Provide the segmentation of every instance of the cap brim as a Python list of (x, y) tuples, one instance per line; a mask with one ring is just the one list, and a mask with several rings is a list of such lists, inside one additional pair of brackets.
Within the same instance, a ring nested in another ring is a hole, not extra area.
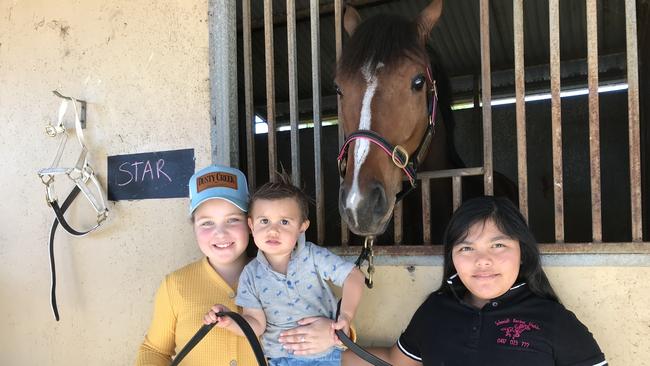
[(202, 200), (196, 203), (190, 210), (190, 215), (192, 215), (200, 205), (207, 201), (215, 199), (219, 199), (224, 200), (234, 205), (238, 208), (244, 212), (247, 212), (247, 209), (245, 209), (241, 202), (232, 198), (228, 197), (207, 197)]

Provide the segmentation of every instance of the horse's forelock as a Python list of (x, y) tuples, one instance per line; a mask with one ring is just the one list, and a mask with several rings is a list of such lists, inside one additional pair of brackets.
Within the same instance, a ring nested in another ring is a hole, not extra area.
[(362, 68), (367, 67), (371, 70), (375, 70), (380, 63), (387, 68), (390, 68), (398, 63), (400, 59), (406, 57), (416, 60), (427, 61), (428, 57), (424, 46), (419, 39), (417, 23), (396, 15), (377, 15), (361, 23), (343, 49), (339, 63), (337, 73), (348, 77), (357, 74)]

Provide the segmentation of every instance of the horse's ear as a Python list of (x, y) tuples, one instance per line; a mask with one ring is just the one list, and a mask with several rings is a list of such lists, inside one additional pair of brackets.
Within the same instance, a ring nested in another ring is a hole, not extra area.
[(361, 22), (361, 18), (358, 12), (351, 6), (346, 6), (344, 16), (343, 25), (346, 32), (351, 38), (356, 28), (359, 24)]
[(420, 39), (424, 44), (428, 40), (430, 32), (434, 26), (438, 21), (442, 13), (443, 4), (443, 0), (433, 0), (420, 14), (417, 20), (419, 35)]

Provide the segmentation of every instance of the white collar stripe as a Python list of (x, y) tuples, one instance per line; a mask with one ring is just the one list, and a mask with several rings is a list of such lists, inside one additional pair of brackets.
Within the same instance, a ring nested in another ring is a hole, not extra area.
[(417, 361), (421, 362), (422, 360), (422, 358), (415, 355), (409, 352), (403, 347), (398, 338), (397, 344), (399, 349), (407, 356)]

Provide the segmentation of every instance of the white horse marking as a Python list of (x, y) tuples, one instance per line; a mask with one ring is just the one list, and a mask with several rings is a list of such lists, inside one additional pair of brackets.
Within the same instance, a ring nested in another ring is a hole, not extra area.
[[(353, 215), (352, 219), (357, 223), (357, 209), (361, 199), (361, 195), (359, 189), (358, 177), (361, 166), (365, 161), (369, 151), (370, 143), (367, 139), (355, 140), (354, 159), (354, 166), (353, 179), (350, 191), (346, 200), (346, 207), (352, 210)], [(376, 75), (378, 69), (384, 66), (384, 63), (379, 63), (374, 71), (370, 71), (370, 64), (365, 64), (361, 71), (364, 78), (367, 84), (366, 91), (363, 98), (358, 130), (370, 130), (372, 115), (371, 107), (373, 98), (375, 94), (378, 83)]]

